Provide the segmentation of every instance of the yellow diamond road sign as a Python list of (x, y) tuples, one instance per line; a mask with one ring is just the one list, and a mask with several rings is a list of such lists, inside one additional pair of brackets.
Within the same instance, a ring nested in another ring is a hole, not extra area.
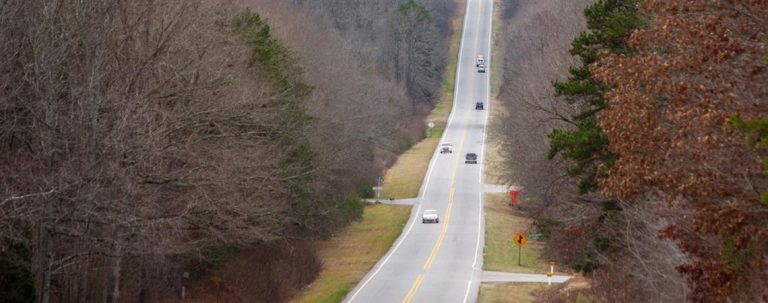
[(519, 232), (517, 233), (516, 233), (513, 239), (513, 240), (517, 246), (522, 247), (527, 241), (527, 237), (523, 232)]

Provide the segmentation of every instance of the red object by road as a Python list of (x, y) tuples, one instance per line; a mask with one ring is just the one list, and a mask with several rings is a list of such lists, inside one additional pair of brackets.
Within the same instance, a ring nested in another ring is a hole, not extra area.
[(515, 205), (518, 203), (518, 196), (520, 192), (520, 190), (514, 189), (510, 189), (508, 192), (508, 193), (511, 198), (511, 202), (514, 206)]

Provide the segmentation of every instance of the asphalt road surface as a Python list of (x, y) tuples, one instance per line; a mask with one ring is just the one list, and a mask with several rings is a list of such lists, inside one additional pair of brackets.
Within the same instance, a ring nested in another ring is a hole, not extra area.
[[(459, 57), (453, 110), (441, 142), (453, 143), (453, 153), (440, 154), (436, 151), (408, 223), (404, 228), (403, 233), (390, 250), (347, 296), (345, 302), (474, 302), (477, 298), (479, 282), (482, 274), (483, 218), (482, 207), (483, 173), (485, 132), (489, 109), (489, 84), (490, 68), (484, 73), (479, 73), (475, 65), (476, 55), (484, 55), (489, 66), (493, 64), (490, 54), (492, 19), (492, 0), (468, 0), (466, 10)], [(437, 209), (441, 221), (437, 224), (421, 224), (421, 213), (426, 209)], [(479, 154), (478, 164), (464, 164), (464, 155), (471, 152)], [(477, 101), (485, 102), (485, 110), (474, 110)]]

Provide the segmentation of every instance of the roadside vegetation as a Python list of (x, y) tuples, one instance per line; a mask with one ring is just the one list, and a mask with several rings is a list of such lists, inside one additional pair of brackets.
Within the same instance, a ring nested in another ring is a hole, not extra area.
[(292, 301), (297, 302), (313, 302), (324, 303), (339, 302), (343, 299), (390, 248), (399, 236), (410, 215), (411, 206), (377, 204), (367, 206), (364, 211), (362, 220), (353, 223), (331, 239), (317, 242), (318, 251), (322, 264), (322, 271), (317, 279)]
[[(520, 303), (535, 302), (536, 297), (535, 293), (539, 292), (547, 286), (541, 283), (482, 283), (479, 292), (478, 303), (506, 303), (511, 302)], [(587, 302), (577, 301), (577, 303), (585, 303)]]
[[(447, 125), (447, 121), (452, 110), (453, 104), (458, 56), (462, 35), (464, 15), (464, 2), (456, 8), (455, 16), (451, 20), (452, 31), (450, 33), (449, 45), (447, 59), (448, 64), (444, 70), (438, 103), (420, 126), (425, 131), (425, 138), (401, 155), (392, 167), (388, 169), (384, 177), (382, 199), (399, 199), (414, 198), (418, 196), (420, 187), (426, 175), (431, 158)], [(432, 121), (436, 126), (431, 130), (425, 125)]]
[[(585, 1), (520, 3), (508, 4), (506, 36), (511, 60), (505, 63), (505, 76), (499, 96), (509, 111), (500, 124), (507, 179), (525, 186), (524, 196), (534, 208), (530, 212), (536, 228), (546, 234), (545, 255), (594, 280), (584, 296), (600, 301), (642, 301), (749, 302), (765, 300), (766, 258), (768, 251), (768, 213), (761, 195), (765, 190), (764, 147), (766, 106), (757, 100), (768, 99), (768, 71), (765, 53), (768, 7), (748, 0), (724, 3), (641, 0), (601, 0), (593, 3)], [(558, 291), (546, 294), (547, 300), (566, 300)], [(539, 142), (548, 137), (549, 144), (519, 144), (523, 142)], [(585, 8), (576, 21), (573, 17), (581, 8)], [(534, 17), (538, 27), (529, 26)], [(547, 27), (567, 30), (546, 31)]]
[[(446, 29), (444, 15), (453, 16), (451, 6), (425, 1), (440, 13), (424, 20), (424, 9), (411, 9), (398, 16), (399, 30), (391, 26), (395, 16), (372, 14), (384, 25), (377, 34), (387, 46), (414, 35), (427, 45), (413, 58), (397, 54), (397, 60), (385, 60), (364, 51), (352, 55), (341, 34), (320, 25), (343, 10), (330, 10), (329, 15), (312, 15), (297, 2), (269, 1), (196, 1), (133, 2), (95, 1), (56, 3), (34, 1), (7, 1), (0, 12), (0, 136), (0, 282), (0, 298), (18, 302), (159, 301), (179, 295), (182, 285), (201, 286), (189, 292), (204, 297), (217, 289), (229, 289), (236, 293), (261, 295), (231, 299), (252, 302), (283, 302), (318, 273), (314, 247), (305, 241), (326, 238), (362, 216), (358, 187), (372, 183), (379, 171), (424, 133), (422, 128), (413, 129), (413, 121), (421, 121), (431, 106), (429, 96), (437, 95), (445, 47), (439, 31)], [(433, 63), (419, 70), (392, 69), (390, 64), (411, 65), (410, 60)], [(368, 1), (378, 10), (396, 12), (391, 1)], [(249, 279), (243, 276), (255, 272), (274, 279)], [(302, 271), (276, 270), (300, 266)], [(305, 255), (292, 254), (299, 247)], [(420, 32), (407, 32), (411, 25)], [(359, 15), (369, 21), (372, 15)]]
[[(511, 205), (509, 197), (505, 194), (486, 194), (484, 199), (485, 205), (485, 241), (483, 270), (525, 273), (545, 274), (549, 269), (547, 260), (543, 260), (541, 254), (543, 247), (543, 240), (530, 237), (535, 230), (532, 226), (533, 220), (527, 217), (527, 213)], [(513, 237), (518, 231), (529, 235), (528, 240), (521, 250), (520, 259), (520, 265), (518, 265), (518, 247), (513, 241)]]
[[(531, 236), (542, 231), (534, 225), (534, 214), (530, 212), (537, 204), (535, 199), (527, 199), (525, 191), (517, 206), (511, 205), (509, 196), (505, 193), (486, 193), (484, 199), (485, 225), (485, 241), (483, 270), (522, 273), (544, 274), (549, 271), (548, 261), (543, 257), (544, 239)], [(509, 55), (507, 49), (507, 43), (516, 43), (505, 38), (507, 27), (505, 16), (510, 10), (509, 4), (496, 1), (494, 13), (493, 42), (493, 52), (491, 68), (491, 98), (492, 106), (485, 159), (485, 180), (487, 184), (517, 184), (520, 180), (509, 179), (509, 175), (505, 168), (505, 162), (503, 146), (505, 135), (499, 132), (511, 111), (521, 111), (520, 104), (510, 108), (503, 96), (498, 96), (505, 79), (505, 57)], [(481, 283), (478, 302), (534, 302), (539, 300), (542, 291), (548, 289), (545, 283)], [(520, 251), (513, 240), (513, 235), (521, 231), (529, 235), (527, 242)], [(563, 269), (556, 265), (556, 272), (563, 272)], [(520, 264), (518, 266), (518, 253), (521, 253)], [(516, 131), (528, 131), (522, 129)]]
[(384, 188), (381, 195), (381, 199), (398, 199), (413, 198), (417, 196), (423, 180), (427, 172), (429, 163), (440, 138), (428, 138), (421, 141), (402, 154), (391, 168), (387, 172), (384, 178)]

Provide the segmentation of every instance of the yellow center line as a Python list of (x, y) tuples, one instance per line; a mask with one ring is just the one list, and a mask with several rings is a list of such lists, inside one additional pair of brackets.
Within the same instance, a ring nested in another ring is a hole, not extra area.
[(439, 236), (433, 247), (430, 255), (424, 265), (423, 270), (419, 275), (404, 299), (402, 302), (407, 303), (411, 302), (421, 285), (423, 281), (425, 273), (432, 265), (435, 260), (448, 229), (454, 199), (455, 187), (454, 188), (457, 172), (457, 168), (459, 167), (461, 158), (460, 153), (466, 140), (466, 131), (462, 136), (458, 148), (459, 153), (457, 155), (457, 159), (452, 172), (451, 181), (451, 188), (450, 188), (448, 205)]
[[(440, 233), (423, 268), (423, 272), (419, 274), (408, 292), (402, 302), (405, 303), (410, 303), (411, 301), (418, 291), (424, 280), (426, 271), (430, 269), (439, 251), (448, 229), (453, 203), (455, 191), (455, 185), (456, 177), (461, 158), (461, 154), (466, 137), (467, 134), (465, 130), (460, 141), (457, 151), (457, 159), (452, 171), (450, 188), (447, 207)], [(474, 52), (476, 53), (479, 35), (476, 31), (474, 41)], [(478, 14), (475, 27), (479, 32), (480, 26), (480, 18), (482, 14)], [(470, 83), (470, 88), (474, 90), (475, 84), (474, 78)], [(481, 1), (477, 1), (479, 8), (482, 8)], [(458, 64), (461, 64), (460, 59)], [(479, 12), (481, 9), (476, 10)]]
[(456, 188), (451, 188), (449, 196), (449, 203), (447, 208), (445, 217), (444, 222), (441, 229), (441, 232), (436, 242), (428, 259), (423, 268), (425, 272), (431, 267), (433, 263), (438, 252), (442, 242), (447, 232), (448, 224), (450, 220), (450, 216), (453, 204), (453, 196)]
[(424, 273), (420, 273), (413, 285), (407, 294), (403, 302), (410, 302), (423, 281), (424, 277)]

